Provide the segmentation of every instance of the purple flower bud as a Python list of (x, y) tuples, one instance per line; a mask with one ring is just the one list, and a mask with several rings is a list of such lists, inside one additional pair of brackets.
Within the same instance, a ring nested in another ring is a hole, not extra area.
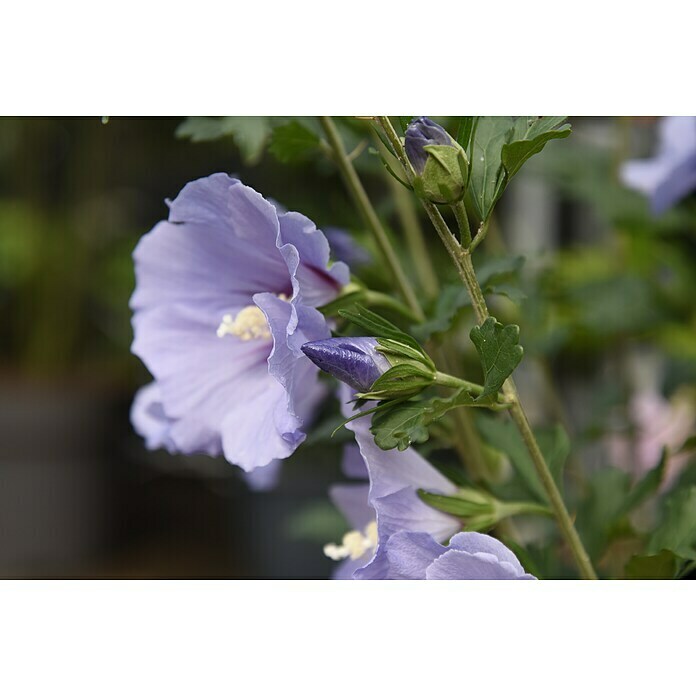
[(319, 368), (352, 387), (361, 393), (369, 391), (376, 380), (392, 366), (385, 356), (375, 349), (378, 344), (376, 339), (371, 337), (342, 337), (321, 340), (305, 343), (301, 348), (304, 354)]
[(429, 145), (436, 145), (453, 146), (454, 142), (448, 133), (439, 125), (426, 117), (419, 117), (412, 120), (405, 132), (405, 147), (408, 158), (418, 174), (422, 174), (429, 154), (423, 148)]

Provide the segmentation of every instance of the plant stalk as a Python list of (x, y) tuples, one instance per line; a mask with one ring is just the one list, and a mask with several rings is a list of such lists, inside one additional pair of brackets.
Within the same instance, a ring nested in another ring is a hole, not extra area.
[[(588, 579), (598, 579), (593, 566), (571, 519), (564, 502), (537, 442), (519, 398), (513, 379), (509, 377), (503, 385), (503, 391), (512, 405), (510, 409), (511, 415), (525, 443), (548, 498), (558, 525), (568, 545), (583, 578)], [(437, 232), (454, 263), (459, 275), (469, 294), (478, 323), (482, 324), (489, 316), (487, 305), (475, 273), (470, 251), (462, 247), (449, 228), (436, 206), (423, 198), (422, 203)], [(403, 146), (388, 117), (377, 117), (404, 170), (409, 183), (413, 179), (414, 171), (407, 157)]]
[(351, 161), (345, 150), (342, 140), (331, 117), (323, 116), (319, 119), (334, 153), (336, 163), (344, 179), (346, 185), (362, 218), (372, 233), (385, 263), (393, 277), (397, 287), (411, 311), (421, 321), (425, 318), (422, 308), (401, 266), (385, 230), (371, 204), (363, 186)]

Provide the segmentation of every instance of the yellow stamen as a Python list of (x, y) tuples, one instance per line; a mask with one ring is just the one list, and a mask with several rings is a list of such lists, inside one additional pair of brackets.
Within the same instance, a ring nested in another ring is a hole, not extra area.
[[(263, 311), (257, 306), (252, 304), (245, 307), (237, 313), (234, 317), (230, 314), (225, 314), (217, 330), (217, 336), (221, 338), (227, 335), (237, 336), (243, 341), (247, 341), (255, 339), (262, 339), (267, 340), (271, 338), (271, 331)], [(284, 301), (288, 301), (288, 297), (282, 293), (277, 297)]]
[(351, 530), (344, 535), (340, 546), (332, 543), (325, 545), (323, 550), (325, 555), (335, 561), (351, 558), (353, 560), (360, 558), (369, 551), (374, 551), (378, 541), (376, 521), (372, 521), (365, 528), (363, 532), (356, 530)]

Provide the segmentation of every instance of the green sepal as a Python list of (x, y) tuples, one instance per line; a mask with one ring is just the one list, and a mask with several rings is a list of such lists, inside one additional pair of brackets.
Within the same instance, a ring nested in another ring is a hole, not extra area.
[(533, 502), (523, 501), (502, 501), (487, 492), (468, 487), (460, 488), (453, 496), (447, 496), (431, 493), (421, 489), (418, 493), (419, 497), (427, 504), (443, 512), (461, 518), (467, 531), (487, 531), (504, 519), (519, 515), (539, 515), (548, 517), (554, 515), (548, 507)]
[(416, 339), (403, 331), (396, 326), (379, 315), (360, 305), (355, 305), (354, 309), (350, 310), (344, 309), (339, 310), (339, 315), (368, 332), (367, 335), (373, 336), (380, 340), (388, 339), (394, 343), (385, 345), (393, 347), (396, 342), (412, 349), (421, 356), (421, 360), (424, 364), (433, 365), (432, 361)]
[(423, 148), (428, 155), (421, 177), (423, 197), (437, 204), (452, 204), (458, 202), (465, 196), (468, 179), (469, 167), (465, 152), (459, 145), (427, 145)]
[(368, 392), (358, 393), (356, 397), (366, 400), (384, 400), (415, 396), (433, 384), (435, 373), (418, 364), (409, 362), (394, 365), (376, 380)]

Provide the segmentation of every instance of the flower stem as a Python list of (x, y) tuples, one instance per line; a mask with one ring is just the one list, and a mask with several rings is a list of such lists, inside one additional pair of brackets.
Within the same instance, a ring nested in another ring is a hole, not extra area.
[(365, 223), (372, 233), (386, 265), (393, 277), (399, 290), (411, 311), (421, 321), (425, 318), (423, 311), (412, 287), (401, 266), (385, 230), (369, 200), (364, 188), (350, 159), (346, 152), (340, 136), (331, 117), (319, 117), (319, 119), (334, 153), (336, 163), (344, 179), (346, 185)]
[(434, 383), (442, 386), (457, 389), (465, 388), (469, 392), (476, 395), (481, 394), (484, 386), (461, 379), (449, 374), (438, 371), (435, 376)]
[(464, 203), (461, 201), (452, 206), (453, 211), (459, 228), (461, 241), (464, 247), (468, 249), (472, 245), (472, 240), (468, 217)]
[[(571, 551), (583, 578), (588, 579), (598, 579), (593, 566), (571, 519), (560, 493), (537, 442), (519, 398), (513, 379), (509, 377), (503, 385), (503, 391), (511, 404), (510, 413), (523, 439), (548, 498), (558, 525)], [(487, 305), (475, 273), (470, 251), (462, 247), (452, 233), (436, 206), (423, 198), (422, 203), (432, 223), (454, 263), (459, 275), (469, 294), (478, 323), (482, 324), (489, 315)], [(401, 142), (387, 116), (377, 118), (404, 169), (408, 181), (412, 180), (414, 173)]]
[[(421, 287), (427, 297), (432, 298), (436, 297), (439, 291), (439, 282), (430, 260), (426, 243), (423, 233), (410, 192), (400, 183), (384, 168), (383, 172), (392, 193), (398, 215), (412, 262)], [(390, 154), (378, 138), (374, 139), (384, 158), (392, 158)]]

